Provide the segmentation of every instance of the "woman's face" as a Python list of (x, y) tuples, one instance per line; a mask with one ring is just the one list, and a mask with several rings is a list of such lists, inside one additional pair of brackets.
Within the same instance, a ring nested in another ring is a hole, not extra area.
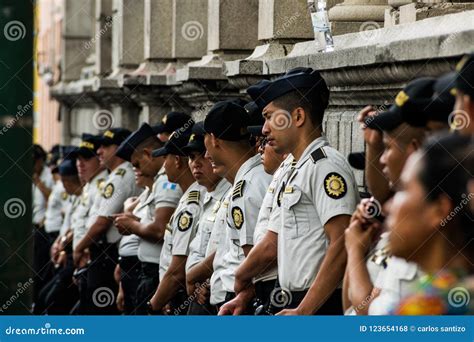
[(388, 214), (386, 222), (387, 226), (390, 230), (390, 245), (392, 253), (397, 256), (410, 260), (416, 261), (417, 257), (424, 244), (428, 242), (439, 225), (440, 222), (436, 223), (433, 216), (433, 205), (426, 201), (426, 192), (418, 180), (418, 174), (422, 166), (419, 153), (414, 153), (408, 160), (402, 172), (396, 193), (391, 201), (387, 202), (385, 209)]

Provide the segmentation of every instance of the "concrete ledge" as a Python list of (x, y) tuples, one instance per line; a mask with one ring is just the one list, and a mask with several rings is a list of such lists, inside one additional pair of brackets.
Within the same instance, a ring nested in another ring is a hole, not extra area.
[(335, 37), (335, 51), (327, 53), (318, 53), (316, 43), (312, 41), (296, 44), (293, 50), (287, 57), (268, 61), (269, 74), (280, 74), (295, 66), (309, 66), (322, 70), (335, 69), (347, 67), (367, 66), (376, 64), (453, 57), (458, 56), (473, 50), (474, 32), (474, 11), (468, 11), (460, 13), (451, 14), (393, 27), (347, 34)]

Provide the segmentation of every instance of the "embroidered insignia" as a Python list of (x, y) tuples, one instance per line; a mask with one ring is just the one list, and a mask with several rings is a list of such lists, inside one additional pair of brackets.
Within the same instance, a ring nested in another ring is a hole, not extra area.
[(242, 211), (240, 207), (233, 207), (232, 210), (232, 215), (233, 219), (236, 229), (240, 229), (242, 226), (244, 222), (244, 216)]
[(114, 192), (114, 185), (110, 183), (107, 185), (106, 185), (103, 191), (103, 197), (107, 199), (111, 197), (113, 197), (112, 196)]
[(178, 218), (178, 228), (180, 231), (184, 231), (188, 230), (191, 226), (193, 221), (193, 217), (191, 213), (187, 211), (183, 211)]
[(390, 252), (388, 247), (387, 247), (380, 249), (375, 252), (371, 259), (371, 261), (378, 265), (383, 267), (386, 268), (387, 266), (387, 260), (388, 260), (390, 256)]
[(398, 107), (402, 107), (409, 99), (409, 97), (404, 91), (400, 91), (397, 96), (395, 100), (395, 102)]
[(67, 200), (68, 196), (67, 192), (62, 192), (61, 195), (61, 199), (63, 200)]
[(116, 172), (115, 174), (123, 177), (126, 173), (126, 170), (122, 168), (119, 168)]
[(105, 179), (101, 179), (103, 178), (99, 179), (98, 178), (96, 185), (99, 190), (102, 191), (105, 185)]
[(199, 204), (200, 198), (200, 192), (198, 191), (191, 191), (188, 193), (187, 202), (188, 204), (193, 203)]
[(109, 131), (107, 131), (102, 135), (105, 137), (109, 137), (107, 138), (113, 139), (114, 137), (114, 133), (108, 130)]
[(232, 195), (232, 200), (243, 196), (243, 192), (245, 184), (245, 180), (240, 180), (242, 181), (237, 182), (235, 186), (234, 187)]
[(345, 181), (343, 177), (337, 173), (333, 172), (327, 175), (324, 181), (324, 187), (326, 194), (330, 197), (334, 199), (338, 199), (344, 197), (344, 194), (345, 196), (347, 190), (347, 186)]

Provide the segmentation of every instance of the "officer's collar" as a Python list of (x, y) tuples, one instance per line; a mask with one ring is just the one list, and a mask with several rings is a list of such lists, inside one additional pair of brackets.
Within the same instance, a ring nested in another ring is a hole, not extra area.
[(327, 139), (323, 134), (321, 137), (317, 138), (311, 143), (307, 146), (300, 158), (297, 162), (295, 166), (296, 169), (300, 168), (310, 157), (312, 152), (324, 146), (328, 146), (329, 144), (328, 140)]
[(238, 181), (248, 172), (253, 168), (258, 165), (261, 164), (261, 158), (260, 154), (255, 154), (257, 155), (253, 156), (243, 163), (239, 169), (236, 175), (234, 180), (234, 184)]
[(123, 162), (114, 169), (114, 170), (110, 173), (115, 172), (121, 168), (124, 169), (132, 169), (133, 167), (131, 163), (127, 161), (125, 161)]
[(207, 192), (208, 195), (216, 200), (221, 200), (224, 194), (225, 194), (229, 187), (229, 185), (228, 181), (224, 178), (222, 178), (218, 183), (215, 188), (212, 192)]
[(108, 170), (104, 169), (104, 170), (100, 172), (90, 180), (87, 184), (94, 184), (98, 179), (103, 178), (105, 178), (104, 179), (108, 177)]

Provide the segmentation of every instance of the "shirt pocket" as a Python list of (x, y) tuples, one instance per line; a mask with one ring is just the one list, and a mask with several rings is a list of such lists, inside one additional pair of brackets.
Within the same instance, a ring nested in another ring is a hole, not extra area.
[(303, 204), (301, 203), (302, 195), (301, 190), (297, 189), (293, 189), (289, 190), (287, 187), (283, 195), (282, 202), (282, 206), (284, 210), (282, 210), (283, 219), (282, 219), (284, 234), (287, 238), (294, 239), (303, 236), (308, 233), (309, 230), (308, 213), (305, 212)]

